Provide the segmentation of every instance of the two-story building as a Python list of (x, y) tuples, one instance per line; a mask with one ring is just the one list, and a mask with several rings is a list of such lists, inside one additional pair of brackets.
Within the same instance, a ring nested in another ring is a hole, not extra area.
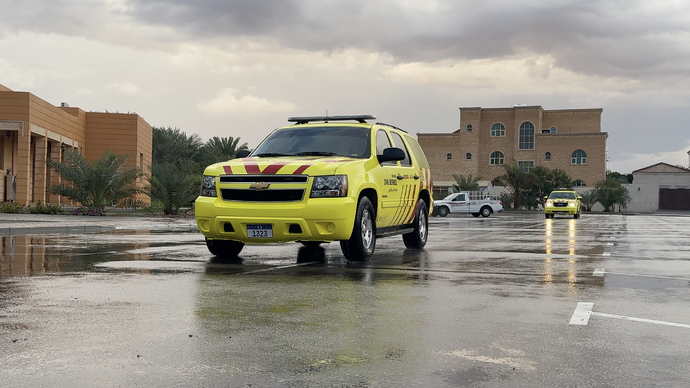
[(514, 159), (528, 171), (537, 166), (564, 170), (571, 178), (575, 186), (585, 186), (592, 187), (598, 182), (605, 179), (607, 155), (606, 142), (609, 134), (601, 131), (601, 108), (586, 109), (545, 110), (540, 106), (517, 105), (509, 108), (488, 108), (474, 107), (460, 108), (460, 129), (450, 133), (418, 133), (418, 140), (428, 158), (434, 178), (435, 192), (445, 192), (456, 182), (452, 174), (470, 175), (490, 181), (505, 173), (504, 165)]
[[(69, 200), (50, 193), (50, 186), (59, 182), (60, 177), (46, 166), (47, 158), (62, 161), (65, 149), (73, 149), (79, 151), (88, 161), (97, 159), (107, 150), (112, 150), (116, 153), (130, 155), (128, 165), (137, 167), (144, 171), (151, 164), (152, 146), (152, 127), (137, 114), (86, 112), (78, 108), (70, 107), (65, 103), (55, 106), (28, 92), (17, 92), (0, 84), (0, 200), (5, 201), (15, 201), (25, 205), (31, 203), (69, 203)], [(145, 181), (142, 176), (137, 182), (140, 187), (144, 187)], [(149, 201), (148, 196), (142, 195), (138, 199), (145, 202)]]

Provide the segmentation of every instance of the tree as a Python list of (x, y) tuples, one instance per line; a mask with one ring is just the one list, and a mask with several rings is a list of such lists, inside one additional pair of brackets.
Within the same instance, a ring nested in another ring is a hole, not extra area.
[(472, 173), (465, 177), (461, 174), (452, 174), (457, 183), (453, 185), (454, 189), (458, 192), (465, 191), (479, 191), (479, 185), (478, 183), (481, 177), (472, 177)]
[(502, 185), (510, 187), (511, 194), (513, 199), (513, 209), (519, 209), (521, 205), (521, 201), (526, 192), (532, 188), (537, 181), (537, 177), (530, 172), (526, 172), (524, 167), (519, 165), (515, 159), (512, 159), (510, 164), (503, 165), (506, 173), (496, 178), (496, 181), (500, 182)]
[(571, 179), (566, 172), (560, 169), (552, 169), (542, 166), (537, 166), (532, 169), (531, 173), (536, 177), (536, 181), (532, 189), (528, 191), (527, 195), (536, 199), (538, 203), (543, 205), (545, 201), (543, 197), (547, 195), (556, 188), (567, 187), (571, 186)]
[(592, 208), (598, 201), (596, 194), (596, 190), (588, 190), (588, 191), (581, 193), (581, 197), (580, 201), (582, 206), (583, 206), (585, 211), (590, 212)]
[(99, 159), (89, 162), (85, 160), (83, 156), (74, 150), (68, 148), (64, 155), (64, 162), (60, 162), (50, 159), (46, 161), (47, 165), (58, 173), (62, 179), (63, 183), (50, 186), (50, 193), (61, 195), (78, 202), (89, 209), (101, 215), (105, 210), (106, 205), (121, 204), (128, 200), (134, 202), (134, 196), (142, 191), (135, 185), (135, 181), (142, 174), (137, 167), (125, 167), (125, 163), (129, 159), (129, 155), (119, 155), (110, 150), (106, 151)]
[(204, 144), (197, 134), (188, 136), (178, 128), (162, 128), (154, 127), (152, 139), (152, 164), (165, 163), (171, 163), (177, 165), (181, 171), (188, 173), (201, 174), (206, 166), (205, 164), (203, 148)]
[(184, 174), (176, 164), (169, 162), (164, 162), (151, 165), (151, 173), (147, 178), (149, 183), (143, 191), (152, 198), (161, 202), (164, 214), (177, 214), (180, 208), (191, 204), (198, 195), (202, 176), (193, 174)]
[(238, 151), (244, 149), (249, 149), (246, 142), (238, 146), (241, 137), (236, 138), (230, 137), (213, 137), (206, 142), (204, 146), (206, 164), (208, 165), (222, 161), (230, 160), (235, 158)]
[(621, 181), (619, 176), (611, 175), (604, 180), (597, 183), (594, 190), (598, 202), (602, 204), (605, 212), (610, 212), (615, 209), (615, 205), (619, 205), (619, 210), (622, 208), (626, 208), (631, 199), (628, 191), (626, 187), (622, 186)]

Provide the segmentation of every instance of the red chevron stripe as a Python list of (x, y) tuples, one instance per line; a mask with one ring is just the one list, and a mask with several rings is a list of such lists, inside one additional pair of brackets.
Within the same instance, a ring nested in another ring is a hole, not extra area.
[(233, 174), (231, 166), (225, 165), (223, 167), (226, 174), (231, 175)]
[(275, 174), (283, 167), (288, 163), (277, 163), (268, 166), (264, 168), (264, 170), (260, 173), (265, 174)]
[(307, 168), (311, 167), (311, 165), (303, 165), (299, 167), (298, 167), (293, 174), (296, 175), (302, 174)]

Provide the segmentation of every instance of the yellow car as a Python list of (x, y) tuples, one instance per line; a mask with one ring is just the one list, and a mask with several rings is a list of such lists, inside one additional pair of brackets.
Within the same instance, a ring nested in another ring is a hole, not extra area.
[(559, 189), (551, 192), (548, 196), (544, 197), (546, 200), (544, 208), (545, 212), (545, 218), (554, 218), (555, 214), (573, 215), (574, 218), (579, 218), (581, 213), (580, 199), (582, 198), (576, 191), (565, 189)]
[(372, 257), (378, 237), (402, 234), (405, 247), (421, 250), (426, 244), (429, 212), (433, 207), (430, 169), (422, 149), (414, 138), (401, 129), (382, 123), (367, 123), (376, 117), (369, 115), (353, 116), (292, 117), (287, 120), (295, 124), (276, 129), (251, 153), (245, 150), (238, 152), (238, 158), (209, 166), (204, 171), (200, 195), (195, 202), (195, 217), (210, 252), (216, 256), (233, 257), (238, 255), (246, 243), (269, 243), (297, 241), (309, 247), (326, 242), (339, 241), (346, 260), (361, 261)]

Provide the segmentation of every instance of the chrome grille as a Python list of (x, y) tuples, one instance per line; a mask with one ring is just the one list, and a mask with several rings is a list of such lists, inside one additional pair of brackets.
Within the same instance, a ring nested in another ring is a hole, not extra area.
[(253, 202), (294, 202), (303, 200), (305, 189), (270, 189), (266, 190), (240, 189), (221, 188), (221, 195), (223, 200)]

